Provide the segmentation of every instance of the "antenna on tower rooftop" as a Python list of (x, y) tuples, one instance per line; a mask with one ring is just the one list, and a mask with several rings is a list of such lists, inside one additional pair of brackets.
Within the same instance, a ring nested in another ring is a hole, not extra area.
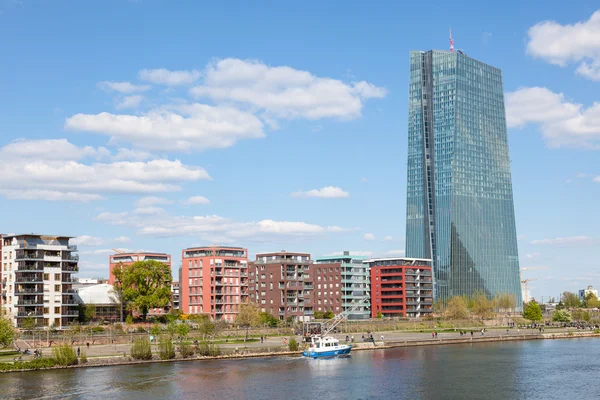
[(452, 36), (452, 31), (450, 27), (450, 34), (449, 38), (450, 46), (450, 52), (454, 52), (454, 44)]

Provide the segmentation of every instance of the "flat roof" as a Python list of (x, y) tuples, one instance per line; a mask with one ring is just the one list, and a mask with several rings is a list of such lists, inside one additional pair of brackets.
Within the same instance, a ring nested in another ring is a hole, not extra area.
[(284, 250), (279, 250), (281, 251), (266, 252), (256, 253), (257, 258), (260, 254), (262, 256), (271, 255), (305, 255), (310, 256), (310, 253), (304, 252), (291, 252)]
[(75, 238), (75, 236), (56, 235), (40, 234), (30, 233), (26, 233), (24, 234), (0, 234), (2, 238), (25, 237), (42, 237), (55, 238), (59, 238), (68, 239)]
[(383, 258), (377, 258), (369, 259), (362, 262), (367, 263), (368, 263), (380, 261), (393, 261), (397, 260), (408, 261), (421, 261), (430, 262), (433, 260), (429, 259), (416, 258), (398, 257), (387, 257)]
[(349, 255), (337, 255), (335, 256), (324, 256), (316, 258), (315, 261), (328, 260), (351, 259), (355, 259), (364, 260), (369, 258), (367, 256)]
[(229, 246), (210, 245), (206, 246), (202, 246), (190, 247), (182, 250), (184, 251), (188, 250), (203, 249), (227, 249), (242, 250), (246, 250), (247, 252), (247, 249), (243, 247)]
[(172, 255), (167, 253), (147, 252), (128, 252), (126, 253), (115, 253), (110, 255), (111, 257), (114, 256), (119, 256), (138, 255), (157, 255), (166, 256), (170, 256)]

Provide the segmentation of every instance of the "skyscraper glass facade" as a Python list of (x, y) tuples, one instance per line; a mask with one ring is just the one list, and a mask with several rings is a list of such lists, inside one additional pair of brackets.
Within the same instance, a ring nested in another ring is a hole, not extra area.
[(482, 289), (490, 298), (501, 292), (514, 295), (520, 307), (521, 301), (518, 254), (501, 70), (459, 53), (444, 51), (411, 51), (410, 56), (406, 250), (406, 257), (432, 258), (436, 298), (443, 300), (456, 295), (470, 295)]

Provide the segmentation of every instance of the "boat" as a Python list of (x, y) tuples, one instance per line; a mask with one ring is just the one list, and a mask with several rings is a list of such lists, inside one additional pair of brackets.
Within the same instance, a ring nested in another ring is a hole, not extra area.
[(316, 336), (316, 335), (308, 338), (305, 349), (303, 353), (304, 357), (317, 359), (318, 358), (331, 358), (348, 356), (352, 348), (352, 345), (344, 344), (340, 344), (338, 339), (328, 336)]

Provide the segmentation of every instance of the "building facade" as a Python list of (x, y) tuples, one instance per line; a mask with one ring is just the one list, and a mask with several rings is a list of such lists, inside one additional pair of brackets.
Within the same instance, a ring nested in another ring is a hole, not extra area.
[(436, 297), (443, 301), (455, 295), (470, 295), (481, 289), (490, 297), (500, 293), (512, 294), (521, 305), (518, 254), (501, 70), (466, 56), (460, 52), (438, 51), (410, 51), (410, 60), (406, 246), (406, 257), (432, 259)]
[(130, 253), (120, 252), (120, 253), (109, 255), (109, 284), (114, 286), (115, 278), (113, 271), (115, 267), (122, 266), (128, 266), (138, 261), (154, 260), (160, 262), (169, 266), (171, 270), (171, 254), (159, 253), (138, 252)]
[[(171, 262), (172, 258), (170, 254), (162, 253), (138, 252), (129, 253), (121, 252), (120, 253), (109, 255), (109, 278), (108, 283), (113, 286), (115, 282), (114, 269), (116, 267), (120, 267), (129, 266), (138, 261), (154, 260), (167, 265), (170, 271), (172, 267)], [(155, 317), (163, 315), (169, 312), (172, 306), (172, 305), (162, 308), (149, 308), (147, 316)]]
[(325, 263), (338, 263), (340, 267), (340, 272), (339, 277), (341, 284), (342, 312), (351, 312), (347, 319), (367, 319), (371, 317), (370, 304), (370, 282), (368, 266), (363, 262), (367, 257), (357, 256), (351, 256), (349, 251), (344, 251), (341, 256), (330, 256), (317, 258), (315, 262), (317, 265)]
[(384, 317), (391, 317), (414, 318), (429, 315), (433, 312), (433, 292), (432, 269), (430, 265), (430, 260), (405, 258), (384, 258), (365, 261), (370, 270), (371, 290), (371, 317), (376, 318), (380, 314)]
[(247, 249), (239, 247), (210, 246), (184, 249), (182, 253), (182, 264), (179, 285), (179, 302), (181, 311), (185, 314), (208, 314), (212, 319), (233, 322), (239, 311), (240, 304), (248, 300), (248, 256)]
[(585, 298), (588, 294), (593, 294), (597, 299), (598, 297), (598, 290), (594, 289), (593, 286), (589, 285), (586, 289), (583, 289), (579, 290), (579, 300), (583, 302)]
[(77, 283), (73, 285), (75, 293), (75, 301), (79, 304), (88, 307), (92, 307), (93, 311), (91, 318), (92, 321), (120, 322), (120, 306), (112, 300), (112, 296), (113, 286), (106, 283)]
[(175, 281), (171, 284), (172, 305), (172, 309), (180, 309), (180, 289), (179, 282)]
[(22, 235), (3, 235), (2, 240), (2, 309), (17, 327), (22, 327), (25, 318), (32, 318), (37, 326), (53, 326), (57, 328), (65, 327), (78, 318), (77, 304), (74, 300), (73, 280), (72, 275), (78, 272), (78, 262), (77, 247), (68, 243), (71, 237), (46, 235), (24, 234)]
[(262, 310), (281, 320), (291, 319), (295, 322), (313, 319), (314, 311), (314, 301), (313, 297), (314, 285), (314, 276), (309, 273), (309, 266), (313, 264), (309, 253), (282, 252), (262, 253), (256, 255), (256, 260), (251, 264), (249, 273), (251, 283), (249, 288), (252, 300), (256, 302)]

